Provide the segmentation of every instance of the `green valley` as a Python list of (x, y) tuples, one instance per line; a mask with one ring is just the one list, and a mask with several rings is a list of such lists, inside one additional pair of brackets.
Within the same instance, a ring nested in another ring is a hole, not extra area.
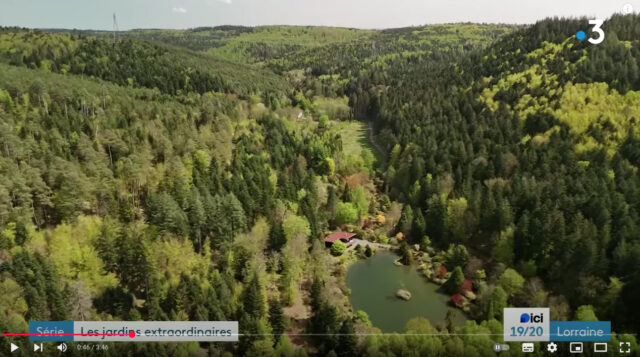
[[(614, 15), (603, 24), (607, 37), (599, 46), (575, 39), (576, 28), (587, 28), (587, 18), (553, 18), (526, 25), (460, 23), (376, 30), (304, 26), (227, 26), (172, 30), (138, 29), (116, 33), (88, 30), (0, 28), (0, 330), (25, 333), (30, 320), (72, 320), (239, 321), (241, 333), (238, 343), (109, 343), (99, 356), (492, 356), (494, 343), (503, 343), (502, 310), (508, 306), (549, 306), (553, 320), (613, 321), (612, 343), (627, 342), (638, 352), (636, 332), (640, 330), (640, 146), (640, 15)], [(398, 308), (398, 315), (377, 327), (382, 308), (374, 307), (371, 320), (366, 309), (368, 291), (383, 294), (370, 301), (392, 299), (402, 284), (383, 279), (408, 279), (416, 300), (386, 302)], [(389, 275), (365, 270), (373, 259), (388, 265)], [(327, 240), (335, 232), (353, 233), (348, 238)], [(501, 352), (501, 356), (521, 355), (516, 349)], [(9, 350), (9, 340), (1, 339), (0, 349)]]

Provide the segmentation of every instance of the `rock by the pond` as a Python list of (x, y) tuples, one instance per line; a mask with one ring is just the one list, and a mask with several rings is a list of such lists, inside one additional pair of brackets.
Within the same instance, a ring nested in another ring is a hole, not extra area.
[(463, 295), (469, 300), (475, 300), (477, 298), (475, 294), (473, 292), (469, 291), (465, 291)]
[(411, 299), (412, 296), (410, 292), (406, 290), (402, 289), (399, 289), (396, 293), (396, 297), (407, 301)]

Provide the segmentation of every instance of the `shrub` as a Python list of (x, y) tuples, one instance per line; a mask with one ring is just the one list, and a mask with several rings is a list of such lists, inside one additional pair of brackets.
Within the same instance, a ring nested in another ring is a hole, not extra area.
[(367, 245), (365, 249), (364, 253), (366, 257), (371, 257), (374, 253), (374, 252), (371, 246)]
[(331, 247), (331, 254), (335, 256), (341, 256), (346, 250), (347, 246), (344, 242), (337, 240), (339, 241), (334, 242), (332, 246)]
[(352, 224), (357, 222), (358, 218), (358, 212), (355, 206), (351, 203), (346, 203), (340, 202), (337, 209), (336, 216), (335, 221), (336, 219), (336, 224), (340, 225), (345, 224)]

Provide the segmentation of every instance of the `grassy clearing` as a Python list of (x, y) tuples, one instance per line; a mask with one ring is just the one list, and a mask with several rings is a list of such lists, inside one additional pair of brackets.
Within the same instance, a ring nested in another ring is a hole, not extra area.
[(338, 122), (336, 127), (342, 138), (343, 144), (343, 150), (346, 155), (361, 156), (362, 154), (362, 150), (371, 150), (371, 147), (367, 137), (367, 128), (365, 123), (357, 121), (350, 121), (346, 122)]
[(361, 157), (365, 151), (374, 158), (374, 167), (383, 165), (385, 161), (385, 157), (375, 149), (369, 139), (369, 130), (367, 124), (363, 122), (357, 121), (336, 122), (332, 121), (333, 129), (340, 133), (343, 143), (343, 151), (346, 156), (352, 156)]

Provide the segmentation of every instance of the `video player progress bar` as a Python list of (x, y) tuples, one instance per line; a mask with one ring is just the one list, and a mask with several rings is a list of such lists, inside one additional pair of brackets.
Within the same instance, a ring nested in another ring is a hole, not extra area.
[[(280, 335), (295, 336), (435, 336), (445, 337), (448, 336), (504, 336), (500, 333), (474, 333), (470, 334), (460, 333), (398, 333), (390, 332), (386, 333), (364, 333), (344, 334), (336, 333), (332, 334), (300, 333), (284, 333)], [(131, 331), (127, 334), (76, 334), (72, 333), (60, 334), (40, 334), (18, 333), (5, 333), (2, 335), (6, 337), (19, 336), (117, 336), (121, 337), (128, 336), (132, 338), (148, 336), (158, 336), (153, 334), (146, 335), (144, 334), (137, 334), (133, 331)], [(274, 334), (248, 334), (241, 333), (237, 334), (231, 334), (234, 336), (277, 336)], [(626, 335), (637, 336), (637, 333), (616, 333), (610, 335), (615, 335), (619, 336)]]

